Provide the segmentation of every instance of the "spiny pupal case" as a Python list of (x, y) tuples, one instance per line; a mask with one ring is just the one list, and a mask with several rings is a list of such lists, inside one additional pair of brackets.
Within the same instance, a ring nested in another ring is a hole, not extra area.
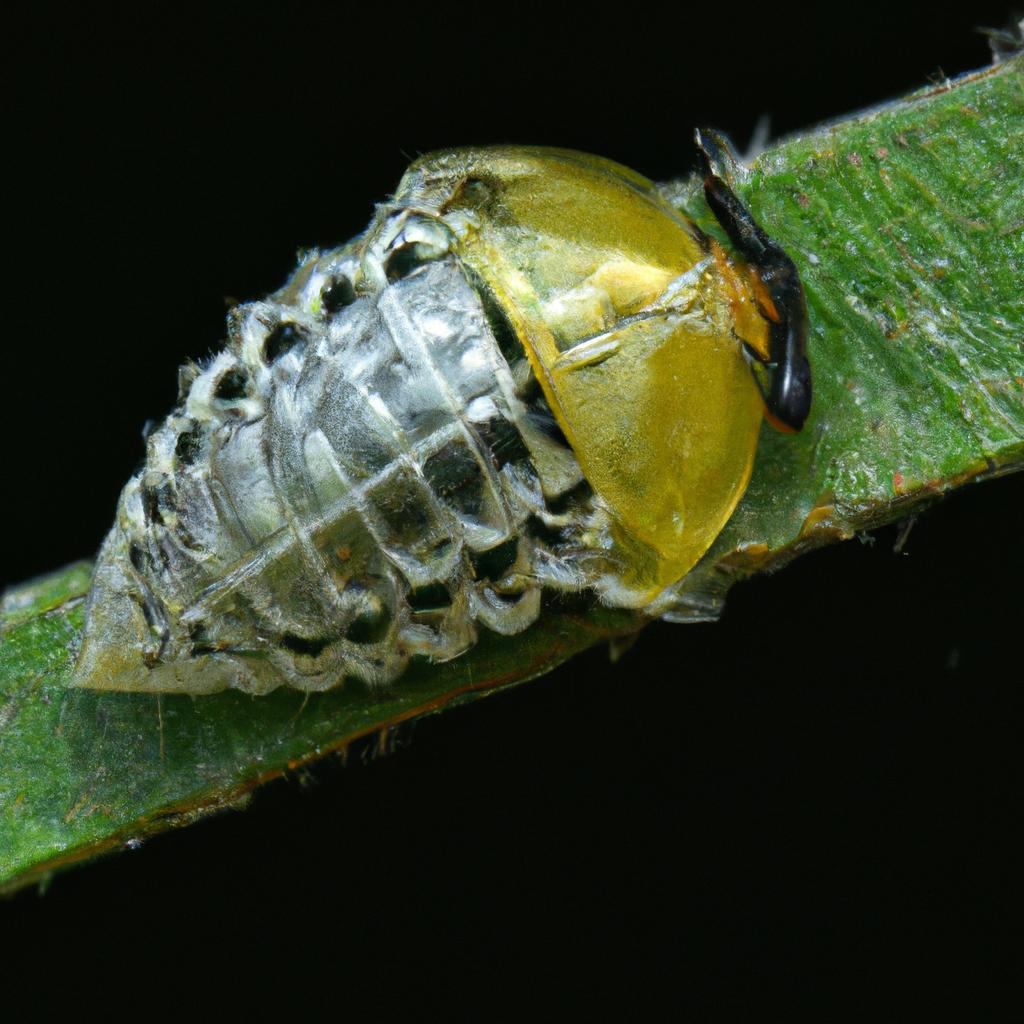
[(205, 365), (182, 368), (178, 407), (148, 438), (145, 467), (126, 485), (98, 560), (76, 672), (77, 685), (114, 690), (203, 693), (231, 687), (259, 695), (282, 685), (315, 692), (355, 679), (378, 688), (397, 677), (414, 654), (447, 661), (472, 646), (481, 627), (511, 636), (525, 630), (540, 614), (542, 590), (592, 590), (604, 603), (663, 613), (673, 605), (671, 586), (692, 567), (728, 518), (750, 475), (762, 404), (734, 330), (756, 350), (765, 350), (764, 325), (752, 311), (749, 290), (719, 250), (661, 200), (649, 182), (612, 163), (561, 151), (500, 149), (445, 153), (416, 163), (363, 236), (338, 250), (310, 254), (280, 292), (231, 312), (227, 347)]

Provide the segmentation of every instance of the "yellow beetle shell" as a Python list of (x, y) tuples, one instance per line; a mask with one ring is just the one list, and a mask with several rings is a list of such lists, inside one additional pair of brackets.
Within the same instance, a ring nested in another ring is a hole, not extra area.
[(624, 590), (616, 602), (642, 606), (685, 574), (706, 551), (732, 513), (749, 480), (763, 411), (762, 400), (742, 351), (741, 338), (760, 352), (767, 352), (766, 324), (756, 310), (752, 280), (726, 258), (722, 250), (664, 201), (650, 181), (611, 161), (570, 151), (539, 148), (498, 148), (456, 151), (423, 158), (408, 170), (395, 197), (396, 205), (442, 219), (455, 237), (457, 254), (491, 289), (522, 341), (547, 400), (592, 487), (609, 509), (613, 520), (614, 564)]

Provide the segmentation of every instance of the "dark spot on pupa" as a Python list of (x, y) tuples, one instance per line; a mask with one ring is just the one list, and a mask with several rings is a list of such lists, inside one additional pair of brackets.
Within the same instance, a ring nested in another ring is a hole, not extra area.
[(141, 547), (137, 544), (133, 543), (129, 547), (128, 553), (130, 562), (137, 572), (144, 575), (146, 571), (146, 557)]
[[(402, 470), (392, 475), (386, 486), (377, 486), (371, 493), (370, 498), (388, 532), (390, 543), (418, 549), (423, 545), (424, 536), (433, 524), (429, 511), (423, 500), (424, 485), (422, 480)], [(451, 543), (445, 538), (442, 543)]]
[(168, 481), (165, 479), (155, 486), (142, 486), (141, 495), (144, 514), (150, 523), (164, 524), (163, 509), (173, 505), (174, 497), (173, 489)]
[(414, 612), (429, 611), (449, 607), (452, 601), (450, 592), (444, 584), (436, 583), (415, 588), (408, 593), (407, 599), (410, 609)]
[(285, 633), (281, 638), (281, 646), (295, 654), (314, 658), (318, 657), (331, 642), (328, 638), (306, 638), (293, 633)]
[(325, 284), (320, 293), (322, 309), (328, 314), (333, 314), (355, 301), (356, 295), (354, 287), (350, 279), (344, 275), (338, 275)]
[(413, 243), (398, 247), (391, 251), (386, 258), (384, 264), (384, 269), (387, 279), (392, 282), (400, 280), (422, 265), (424, 261), (419, 254), (417, 245)]
[(365, 611), (352, 620), (345, 632), (345, 638), (354, 644), (370, 644), (379, 643), (387, 636), (391, 622), (391, 614), (387, 608), (382, 607), (376, 610)]
[(218, 380), (214, 392), (214, 397), (218, 400), (224, 402), (234, 402), (242, 400), (246, 397), (248, 386), (248, 376), (242, 368), (233, 368), (226, 371)]
[(272, 364), (285, 354), (306, 340), (306, 332), (301, 326), (293, 322), (282, 322), (272, 329), (265, 340), (263, 346), (263, 358), (265, 363)]
[(548, 500), (547, 505), (550, 512), (559, 515), (566, 513), (575, 506), (583, 504), (589, 500), (592, 492), (589, 483), (584, 479), (564, 492)]
[(492, 594), (495, 598), (503, 604), (509, 606), (515, 605), (523, 596), (522, 592), (508, 592), (496, 590), (492, 588), (487, 588), (488, 592)]
[(473, 517), (480, 515), (484, 494), (484, 482), (480, 467), (473, 453), (463, 440), (454, 440), (448, 442), (437, 452), (426, 460), (423, 466), (424, 477), (435, 493), (448, 505), (463, 515)]
[(477, 274), (471, 272), (470, 281), (480, 299), (486, 319), (501, 353), (509, 364), (513, 365), (525, 357), (525, 350), (508, 316), (489, 285)]
[(472, 552), (470, 556), (474, 577), (479, 580), (495, 581), (505, 576), (516, 560), (518, 553), (518, 541), (515, 537), (484, 552)]
[(564, 538), (561, 529), (548, 526), (539, 517), (531, 515), (527, 520), (525, 533), (531, 537), (539, 541), (548, 548), (552, 548), (562, 543)]
[(180, 464), (191, 465), (197, 458), (201, 445), (198, 424), (193, 426), (179, 434), (175, 446), (175, 457)]

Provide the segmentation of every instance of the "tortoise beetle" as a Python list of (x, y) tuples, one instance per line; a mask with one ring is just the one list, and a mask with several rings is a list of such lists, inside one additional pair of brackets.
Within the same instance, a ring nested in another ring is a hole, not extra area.
[(386, 687), (416, 654), (437, 661), (458, 657), (475, 642), (479, 627), (514, 636), (537, 619), (543, 591), (590, 591), (603, 603), (656, 615), (671, 611), (674, 586), (704, 554), (731, 514), (749, 481), (762, 415), (784, 430), (800, 430), (812, 401), (804, 296), (793, 261), (758, 226), (713, 166), (725, 159), (720, 139), (699, 133), (708, 203), (740, 255), (738, 260), (668, 204), (650, 181), (611, 161), (566, 150), (523, 147), (463, 149), (417, 159), (363, 236), (336, 250), (309, 253), (279, 293), (231, 311), (227, 347), (206, 363), (181, 370), (179, 405), (147, 438), (147, 462), (121, 493), (116, 520), (98, 557), (74, 684), (97, 689), (201, 693), (232, 687), (263, 694), (283, 685), (314, 692), (352, 681)]

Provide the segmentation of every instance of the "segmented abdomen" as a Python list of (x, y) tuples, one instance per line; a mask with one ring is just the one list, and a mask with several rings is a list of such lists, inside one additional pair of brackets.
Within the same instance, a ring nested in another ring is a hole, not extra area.
[(310, 259), (277, 297), (235, 310), (229, 346), (205, 367), (184, 370), (180, 406), (148, 439), (146, 466), (123, 491), (116, 523), (100, 554), (78, 674), (89, 686), (203, 692), (230, 686), (261, 694), (283, 684), (307, 690), (330, 688), (348, 677), (378, 686), (398, 676), (412, 654), (445, 661), (473, 644), (478, 624), (507, 635), (523, 630), (538, 616), (542, 586), (577, 588), (590, 582), (593, 553), (583, 539), (596, 513), (592, 496), (544, 406), (515, 341), (489, 320), (482, 297), (453, 257), (425, 263), (376, 291), (357, 297), (351, 290), (347, 250)]

